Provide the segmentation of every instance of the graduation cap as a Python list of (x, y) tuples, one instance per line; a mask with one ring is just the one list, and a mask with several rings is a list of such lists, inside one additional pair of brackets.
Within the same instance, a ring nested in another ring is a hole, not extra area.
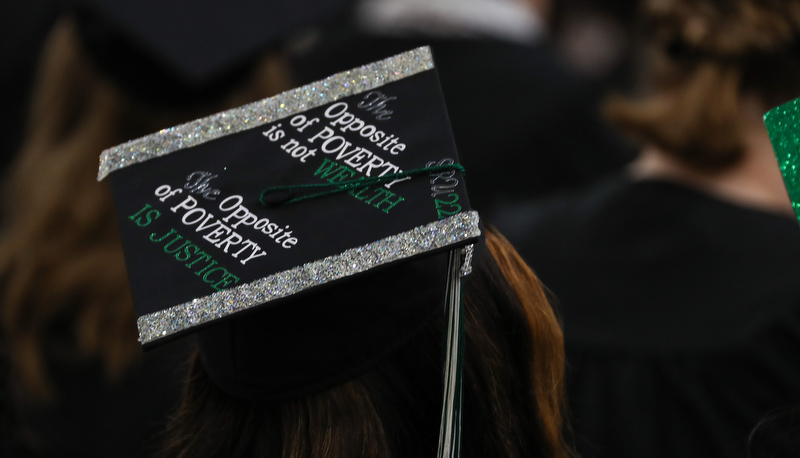
[(791, 202), (799, 222), (800, 220), (800, 150), (798, 146), (800, 142), (800, 99), (796, 99), (769, 111), (764, 116), (764, 120)]
[(161, 102), (172, 101), (185, 102), (201, 94), (216, 93), (227, 88), (248, 71), (267, 46), (295, 33), (344, 13), (355, 0), (229, 0), (224, 2), (203, 0), (138, 0), (129, 2), (116, 0), (72, 0), (72, 8), (77, 15), (84, 46), (102, 70), (140, 96), (153, 98), (153, 92)]
[(447, 356), (440, 456), (458, 456), (460, 410), (461, 284), (471, 265), (472, 248), (481, 236), (480, 219), (470, 206), (429, 48), (419, 48), (248, 105), (154, 133), (107, 150), (101, 154), (98, 179), (110, 179), (141, 340), (146, 347), (188, 333), (197, 333), (206, 369), (214, 381), (231, 394), (252, 399), (280, 399), (310, 393), (355, 376), (412, 337), (433, 314), (448, 314)]

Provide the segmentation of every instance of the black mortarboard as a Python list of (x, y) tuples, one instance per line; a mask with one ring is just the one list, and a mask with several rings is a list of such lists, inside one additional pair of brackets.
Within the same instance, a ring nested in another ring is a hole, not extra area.
[(197, 93), (222, 87), (248, 68), (267, 46), (303, 29), (317, 24), (343, 13), (354, 0), (235, 0), (221, 1), (199, 0), (72, 0), (79, 19), (81, 35), (85, 46), (102, 70), (140, 95), (156, 90), (161, 98), (175, 98), (183, 92)]
[[(478, 215), (471, 210), (429, 48), (419, 48), (264, 100), (161, 131), (102, 152), (98, 179), (110, 178), (142, 343), (147, 346), (187, 332), (197, 332), (205, 365), (213, 380), (232, 395), (254, 399), (278, 399), (305, 394), (351, 378), (409, 339), (433, 314), (448, 312), (450, 325), (443, 432), (457, 430), (457, 394), (460, 381), (459, 332), (461, 277), (481, 232)], [(443, 440), (457, 443), (457, 435), (446, 434)]]

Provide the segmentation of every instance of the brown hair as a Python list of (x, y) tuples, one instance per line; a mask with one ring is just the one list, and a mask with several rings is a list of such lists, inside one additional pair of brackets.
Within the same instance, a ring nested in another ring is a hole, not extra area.
[[(231, 457), (336, 458), (392, 458), (434, 456), (437, 445), (442, 398), (441, 383), (442, 355), (441, 337), (444, 326), (444, 318), (435, 320), (423, 332), (388, 357), (381, 365), (356, 378), (316, 394), (279, 402), (255, 402), (236, 399), (219, 390), (207, 376), (198, 356), (194, 356), (180, 409), (172, 420), (162, 457), (169, 458), (226, 456)], [(565, 457), (571, 454), (562, 437), (564, 351), (560, 326), (538, 280), (506, 240), (491, 229), (486, 238), (489, 253), (482, 256), (465, 285), (465, 347), (462, 457)]]
[(82, 50), (74, 19), (64, 19), (56, 24), (44, 46), (24, 143), (3, 185), (4, 224), (0, 246), (0, 278), (2, 282), (0, 320), (7, 343), (13, 372), (24, 388), (37, 398), (48, 399), (54, 394), (46, 369), (46, 355), (57, 345), (62, 356), (72, 359), (99, 358), (109, 376), (119, 376), (136, 361), (141, 352), (136, 336), (135, 319), (107, 184), (96, 182), (98, 156), (102, 150), (130, 139), (228, 107), (265, 97), (288, 87), (278, 59), (267, 59), (255, 72), (246, 88), (225, 100), (178, 109), (155, 108), (138, 101), (97, 72)]
[(613, 98), (607, 104), (606, 113), (618, 125), (643, 141), (652, 143), (687, 164), (701, 170), (720, 170), (737, 163), (743, 152), (740, 124), (740, 110), (744, 95), (753, 94), (768, 108), (800, 95), (800, 3), (796, 0), (651, 0), (645, 3), (643, 28), (647, 31), (650, 49), (650, 93), (642, 99)]

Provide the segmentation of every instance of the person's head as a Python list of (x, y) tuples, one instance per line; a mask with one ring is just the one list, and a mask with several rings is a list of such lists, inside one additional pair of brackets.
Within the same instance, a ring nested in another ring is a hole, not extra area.
[(638, 100), (613, 100), (606, 108), (612, 120), (644, 142), (653, 144), (662, 150), (696, 169), (710, 171), (721, 170), (738, 162), (743, 152), (741, 129), (743, 104), (755, 99), (764, 111), (800, 95), (800, 2), (796, 0), (647, 0), (644, 5), (644, 29), (649, 50), (646, 97)]
[(108, 74), (86, 49), (76, 19), (64, 18), (55, 25), (43, 49), (32, 99), (23, 146), (14, 161), (3, 186), (3, 238), (0, 246), (1, 312), (0, 319), (14, 370), (24, 388), (36, 396), (45, 398), (53, 394), (45, 367), (44, 354), (56, 335), (59, 343), (68, 343), (60, 349), (76, 360), (98, 357), (111, 375), (119, 375), (142, 353), (136, 340), (135, 319), (107, 183), (96, 182), (97, 156), (103, 149), (150, 132), (271, 95), (287, 88), (286, 74), (278, 57), (266, 57), (228, 91), (188, 104), (158, 104), (147, 101)]
[[(348, 380), (317, 391), (277, 400), (261, 401), (241, 399), (217, 385), (204, 357), (194, 356), (181, 407), (170, 428), (163, 456), (168, 457), (411, 457), (435, 456), (442, 404), (443, 333), (447, 325), (440, 311), (428, 319), (405, 343)], [(486, 235), (486, 246), (464, 286), (464, 315), (466, 339), (463, 386), (464, 391), (462, 453), (466, 457), (516, 457), (539, 456), (562, 457), (568, 454), (562, 438), (562, 415), (564, 356), (560, 326), (535, 276), (503, 237), (490, 229)], [(265, 348), (263, 364), (269, 366), (274, 358), (268, 353), (284, 350)], [(325, 303), (325, 291), (313, 299)]]
[(774, 410), (764, 417), (753, 429), (748, 439), (747, 458), (785, 458), (796, 457), (800, 452), (800, 404), (787, 406)]

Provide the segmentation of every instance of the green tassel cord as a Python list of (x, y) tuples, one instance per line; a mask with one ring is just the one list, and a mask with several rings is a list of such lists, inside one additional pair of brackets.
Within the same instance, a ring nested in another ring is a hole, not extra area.
[[(387, 183), (404, 178), (430, 174), (445, 171), (455, 170), (466, 176), (463, 166), (459, 164), (445, 164), (417, 169), (375, 177), (366, 177), (333, 183), (322, 183), (276, 186), (270, 187), (262, 191), (260, 198), (261, 204), (265, 206), (290, 204), (324, 196)], [(314, 193), (298, 196), (294, 193), (303, 191), (319, 191)]]

